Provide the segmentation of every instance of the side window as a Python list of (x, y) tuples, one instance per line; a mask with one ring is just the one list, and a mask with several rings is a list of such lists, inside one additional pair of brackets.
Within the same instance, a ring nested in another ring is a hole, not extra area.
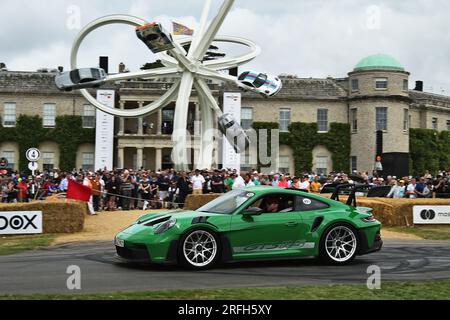
[(294, 196), (290, 195), (268, 195), (268, 196), (261, 198), (257, 200), (247, 207), (247, 210), (256, 207), (261, 209), (263, 214), (270, 213), (282, 213), (293, 212), (295, 207), (295, 203)]
[(323, 202), (307, 197), (301, 196), (297, 196), (296, 199), (296, 206), (295, 210), (298, 211), (306, 211), (319, 210), (329, 208), (329, 205)]

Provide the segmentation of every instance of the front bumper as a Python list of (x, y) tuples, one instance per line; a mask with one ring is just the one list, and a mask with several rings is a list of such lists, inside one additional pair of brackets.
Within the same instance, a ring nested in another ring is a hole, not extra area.
[[(152, 256), (152, 245), (141, 244), (137, 244), (126, 241), (124, 242), (125, 246), (124, 247), (120, 247), (116, 245), (116, 254), (115, 258), (121, 262), (142, 263), (172, 264), (176, 264), (178, 259), (177, 260), (178, 240), (174, 240), (169, 242), (167, 246), (164, 246), (163, 251), (159, 256)], [(157, 250), (153, 247), (155, 250), (153, 251), (154, 255)]]
[(146, 246), (144, 245), (135, 245), (128, 247), (120, 247), (116, 245), (116, 254), (117, 252), (116, 258), (119, 260), (126, 262), (147, 263), (151, 263), (151, 257), (149, 252)]

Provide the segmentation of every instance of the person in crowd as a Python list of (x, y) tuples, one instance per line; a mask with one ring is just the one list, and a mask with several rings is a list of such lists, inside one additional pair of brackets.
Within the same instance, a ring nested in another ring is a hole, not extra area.
[(26, 178), (20, 178), (18, 179), (17, 188), (18, 202), (22, 203), (27, 202), (28, 202), (28, 184)]
[(310, 191), (314, 193), (320, 193), (322, 185), (321, 184), (319, 181), (319, 177), (317, 176), (315, 176), (313, 181), (310, 186)]
[(281, 177), (277, 174), (276, 173), (273, 177), (272, 184), (272, 186), (277, 187), (279, 186), (279, 181), (280, 183), (279, 177)]
[(393, 179), (391, 181), (391, 185), (392, 187), (390, 191), (386, 197), (389, 198), (393, 198), (397, 199), (400, 198), (404, 198), (405, 196), (406, 189), (404, 180), (397, 181)]
[(11, 180), (7, 185), (7, 203), (17, 203), (17, 199), (18, 191), (17, 187), (13, 180)]
[(129, 211), (130, 209), (131, 199), (133, 186), (133, 182), (134, 182), (129, 170), (125, 170), (123, 173), (121, 184), (121, 193), (120, 191), (122, 205), (122, 209), (125, 211)]
[(59, 190), (62, 192), (67, 192), (68, 190), (68, 182), (70, 177), (69, 177), (64, 174), (62, 174), (61, 177), (61, 181), (59, 185)]
[(181, 210), (184, 206), (184, 204), (187, 196), (189, 192), (189, 180), (186, 172), (183, 171), (178, 179), (177, 183), (178, 193), (178, 199), (177, 197), (178, 206)]
[(246, 188), (247, 187), (255, 186), (254, 182), (252, 180), (252, 176), (248, 173), (244, 175), (246, 176), (245, 177), (244, 179)]
[[(92, 184), (93, 174), (89, 172), (86, 176), (80, 175), (80, 179), (81, 177), (83, 180), (83, 185), (86, 186), (92, 190)], [(90, 216), (91, 215), (97, 215), (97, 214), (94, 209), (93, 202), (93, 197), (91, 192), (91, 195), (87, 204)]]
[(234, 180), (232, 188), (233, 190), (241, 188), (244, 188), (246, 185), (244, 177), (246, 175), (243, 173), (240, 174), (235, 176), (237, 177)]
[(225, 191), (225, 185), (224, 180), (219, 171), (220, 170), (214, 170), (214, 172), (211, 178), (211, 191), (214, 193), (224, 193)]
[(310, 185), (309, 178), (306, 174), (304, 177), (303, 175), (302, 181), (300, 185), (300, 189), (303, 190), (307, 190), (305, 191), (311, 192), (311, 190)]
[(160, 177), (158, 181), (159, 191), (159, 200), (161, 201), (162, 207), (163, 208), (167, 208), (168, 201), (169, 195), (169, 190), (171, 183), (171, 182), (167, 173), (163, 173)]
[(102, 192), (102, 186), (100, 182), (101, 178), (100, 179), (100, 175), (96, 174), (95, 177), (92, 173), (89, 177), (92, 187), (92, 195), (94, 211), (99, 213), (100, 209), (100, 203)]
[(288, 188), (290, 187), (289, 182), (285, 175), (281, 175), (281, 178), (279, 182), (278, 183), (278, 187), (283, 188)]
[(233, 188), (234, 181), (237, 176), (235, 173), (230, 173), (225, 179), (225, 183), (226, 191), (231, 191)]
[(406, 189), (406, 197), (412, 199), (417, 198), (416, 189), (416, 179), (414, 178), (412, 178)]
[(107, 193), (107, 210), (110, 211), (114, 211), (116, 208), (116, 201), (118, 196), (120, 192), (120, 186), (121, 184), (117, 176), (118, 175), (111, 175), (110, 179), (106, 182), (105, 189)]
[(419, 179), (419, 183), (417, 183), (414, 190), (417, 197), (418, 198), (427, 198), (430, 196), (431, 192), (431, 191), (428, 187), (425, 181), (425, 179), (426, 178), (422, 177)]
[(203, 186), (205, 182), (205, 178), (200, 174), (200, 170), (196, 169), (195, 171), (195, 175), (192, 176), (191, 179), (192, 186), (193, 190), (193, 194), (196, 195), (203, 194)]
[(146, 173), (144, 175), (140, 182), (139, 187), (139, 193), (141, 194), (141, 198), (143, 202), (143, 210), (147, 210), (148, 206), (150, 205), (151, 197), (151, 191), (150, 193), (151, 186), (150, 182)]

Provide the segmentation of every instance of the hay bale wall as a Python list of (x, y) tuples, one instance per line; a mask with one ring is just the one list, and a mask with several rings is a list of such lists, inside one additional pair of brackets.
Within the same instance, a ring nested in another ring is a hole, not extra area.
[(82, 231), (84, 227), (85, 216), (87, 213), (86, 204), (84, 203), (73, 201), (67, 202), (63, 200), (59, 201), (39, 201), (28, 203), (6, 204), (0, 204), (0, 211), (8, 212), (19, 211), (42, 211), (43, 219), (43, 233), (73, 233)]
[[(440, 199), (436, 198), (428, 199), (406, 199), (378, 198), (357, 198), (357, 206), (365, 207), (369, 207), (373, 209), (374, 216), (385, 226), (406, 226), (413, 225), (413, 206), (420, 205), (450, 205), (450, 199)], [(345, 196), (341, 196), (340, 201), (346, 203), (347, 197)]]
[(192, 194), (188, 195), (185, 201), (184, 209), (187, 210), (196, 210), (211, 201), (221, 196), (223, 194), (218, 194), (210, 193), (212, 194), (194, 195)]

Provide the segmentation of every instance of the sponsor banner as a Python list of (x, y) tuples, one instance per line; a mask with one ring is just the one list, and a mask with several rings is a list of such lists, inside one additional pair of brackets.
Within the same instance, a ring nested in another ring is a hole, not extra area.
[[(224, 114), (228, 113), (232, 115), (235, 120), (239, 123), (241, 122), (241, 93), (237, 92), (225, 92), (224, 95), (223, 112)], [(238, 172), (240, 172), (241, 162), (241, 155), (235, 152), (234, 148), (228, 141), (224, 135), (223, 141), (222, 156), (223, 169), (224, 168), (234, 169)]]
[[(112, 170), (113, 168), (113, 154), (114, 132), (114, 117), (97, 109), (96, 114), (96, 133), (95, 156), (95, 170), (103, 169)], [(97, 100), (101, 103), (113, 109), (115, 106), (115, 90), (97, 90)]]
[(450, 206), (441, 206), (435, 205), (437, 206), (413, 206), (413, 220), (414, 224), (450, 224)]
[(38, 234), (43, 233), (42, 222), (42, 211), (11, 211), (9, 212), (0, 212), (0, 235), (10, 235), (33, 234)]

